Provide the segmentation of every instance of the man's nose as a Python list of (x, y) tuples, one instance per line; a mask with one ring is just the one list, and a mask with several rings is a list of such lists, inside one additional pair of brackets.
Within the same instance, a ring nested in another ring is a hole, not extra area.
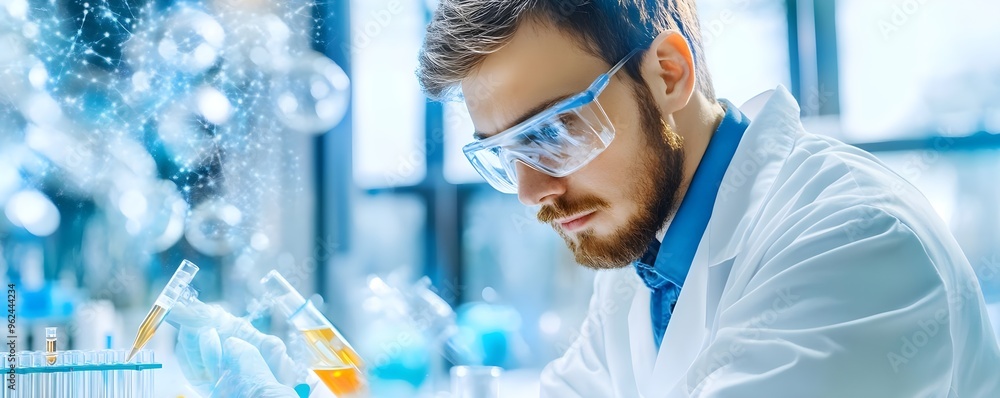
[(518, 184), (518, 199), (525, 205), (532, 206), (552, 203), (556, 198), (565, 193), (565, 182), (563, 178), (553, 177), (527, 166), (518, 160), (515, 165), (516, 169)]

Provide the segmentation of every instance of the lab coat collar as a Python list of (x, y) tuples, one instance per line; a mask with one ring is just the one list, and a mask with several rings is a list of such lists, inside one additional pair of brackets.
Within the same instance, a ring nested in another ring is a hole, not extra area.
[(800, 118), (800, 109), (796, 101), (783, 85), (748, 100), (740, 109), (753, 121), (745, 133), (722, 181), (713, 209), (713, 215), (701, 244), (710, 252), (707, 262), (710, 266), (724, 263), (742, 250), (741, 244), (748, 239), (741, 239), (750, 229), (750, 223), (760, 205), (769, 198), (765, 195), (752, 196), (750, 188), (755, 184), (759, 186), (772, 184), (783, 162), (787, 157), (795, 141), (802, 133)]
[(669, 228), (666, 233), (657, 255), (654, 268), (657, 274), (677, 285), (682, 286), (686, 278), (700, 241), (712, 215), (713, 205), (725, 173), (749, 124), (748, 119), (735, 105), (721, 98), (720, 102), (726, 107), (725, 114), (709, 143)]
[(741, 250), (739, 244), (749, 229), (749, 222), (767, 195), (752, 196), (751, 188), (772, 183), (800, 131), (799, 108), (791, 94), (780, 86), (747, 102), (740, 110), (752, 121), (743, 136), (724, 176), (713, 208), (712, 217), (700, 242), (673, 315), (658, 352), (653, 342), (649, 314), (649, 294), (636, 294), (629, 312), (630, 344), (634, 375), (642, 397), (662, 396), (675, 387), (713, 334), (718, 302), (729, 276), (735, 255)]
[(724, 174), (749, 123), (749, 119), (734, 105), (725, 99), (719, 99), (725, 109), (725, 113), (710, 141), (690, 183), (687, 191), (663, 236), (659, 236), (650, 243), (644, 255), (633, 264), (638, 274), (649, 289), (659, 289), (668, 282), (680, 287), (686, 278), (697, 247), (712, 214), (712, 207)]

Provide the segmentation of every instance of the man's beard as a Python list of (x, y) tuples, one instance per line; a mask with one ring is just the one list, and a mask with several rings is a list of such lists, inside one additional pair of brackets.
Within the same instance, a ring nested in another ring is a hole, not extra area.
[(610, 204), (598, 197), (590, 196), (567, 201), (565, 196), (559, 198), (551, 205), (542, 206), (537, 215), (539, 221), (549, 223), (563, 238), (573, 253), (577, 263), (595, 269), (612, 269), (624, 267), (641, 256), (675, 209), (677, 194), (683, 179), (682, 171), (684, 160), (681, 138), (662, 119), (648, 88), (643, 85), (633, 83), (633, 88), (640, 110), (640, 126), (646, 149), (636, 157), (641, 176), (629, 193), (631, 200), (638, 204), (638, 211), (620, 228), (607, 237), (597, 237), (592, 230), (581, 231), (574, 239), (561, 229), (554, 220), (584, 213), (590, 211), (610, 209)]

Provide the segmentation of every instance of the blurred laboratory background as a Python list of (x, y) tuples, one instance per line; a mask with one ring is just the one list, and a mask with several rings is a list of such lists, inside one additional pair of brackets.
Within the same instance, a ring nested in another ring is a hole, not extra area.
[[(79, 349), (127, 348), (158, 293), (184, 258), (202, 267), (193, 285), (203, 301), (219, 303), (237, 315), (246, 314), (262, 275), (275, 268), (332, 320), (383, 380), (416, 390), (430, 382), (429, 371), (439, 367), (428, 322), (391, 311), (378, 290), (386, 284), (408, 288), (427, 275), (431, 290), (455, 308), (453, 338), (467, 350), (462, 362), (531, 373), (562, 353), (579, 333), (595, 273), (575, 264), (560, 238), (512, 196), (493, 191), (470, 167), (459, 149), (471, 140), (472, 126), (461, 102), (435, 103), (423, 97), (414, 74), (423, 33), (435, 5), (435, 0), (202, 0), (0, 0), (0, 279), (16, 286), (17, 334), (22, 349), (44, 349), (43, 328), (58, 325), (66, 334), (64, 346)], [(805, 127), (871, 151), (922, 190), (952, 230), (978, 274), (996, 326), (1000, 326), (1000, 53), (999, 2), (991, 0), (698, 0), (709, 66), (719, 95), (737, 104), (782, 84), (800, 100)], [(168, 369), (172, 340), (165, 330), (152, 345)], [(281, 325), (262, 318), (260, 328), (281, 334)]]

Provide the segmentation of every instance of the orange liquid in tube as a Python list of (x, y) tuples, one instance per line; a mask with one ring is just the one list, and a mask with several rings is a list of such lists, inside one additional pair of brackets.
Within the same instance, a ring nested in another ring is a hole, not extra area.
[[(363, 361), (353, 348), (346, 344), (346, 343), (333, 328), (317, 328), (319, 329), (301, 330), (306, 341), (313, 351), (321, 358), (334, 357), (345, 365), (353, 366), (359, 369), (364, 369), (364, 365)], [(337, 345), (342, 345), (339, 349)]]
[(360, 357), (339, 335), (333, 328), (318, 328), (301, 331), (309, 347), (322, 363), (316, 366), (312, 370), (327, 386), (330, 390), (339, 396), (346, 394), (362, 392), (366, 390), (366, 382), (363, 374), (364, 364)]
[(366, 389), (366, 383), (364, 377), (358, 369), (352, 366), (343, 366), (339, 367), (316, 367), (311, 369), (327, 387), (335, 394), (339, 397), (355, 396), (350, 394), (359, 394), (356, 396), (364, 396)]
[(276, 271), (271, 271), (261, 281), (274, 307), (287, 316), (291, 326), (301, 333), (313, 357), (309, 366), (312, 370), (334, 394), (342, 398), (367, 396), (367, 383), (364, 362), (333, 325), (312, 303), (307, 301)]

